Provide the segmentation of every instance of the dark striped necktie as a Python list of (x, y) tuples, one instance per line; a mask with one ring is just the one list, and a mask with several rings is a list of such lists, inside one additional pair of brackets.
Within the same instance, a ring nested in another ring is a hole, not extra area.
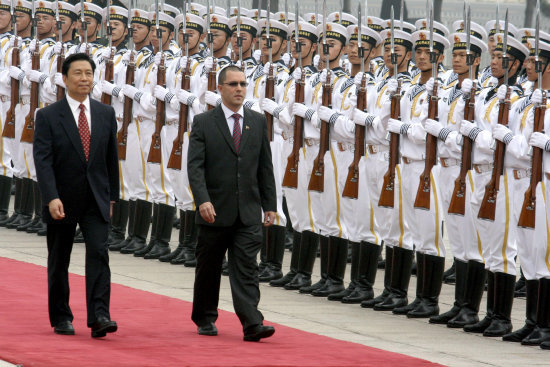
[(231, 116), (234, 120), (233, 133), (233, 139), (236, 151), (239, 152), (241, 136), (241, 129), (239, 121), (240, 119), (240, 115), (236, 113)]

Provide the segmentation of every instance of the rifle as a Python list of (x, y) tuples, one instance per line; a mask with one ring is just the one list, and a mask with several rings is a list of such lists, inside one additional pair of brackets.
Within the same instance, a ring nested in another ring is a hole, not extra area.
[(89, 55), (89, 48), (87, 30), (87, 21), (85, 20), (84, 7), (84, 0), (80, 0), (80, 5), (81, 5), (80, 9), (81, 15), (80, 13), (83, 33), (83, 34), (84, 35), (80, 35), (80, 40), (81, 44), (83, 40), (82, 36), (84, 37), (84, 42), (86, 46), (85, 51), (86, 54)]
[[(330, 148), (330, 130), (329, 123), (325, 121), (321, 121), (320, 136), (320, 143), (318, 155), (315, 159), (312, 172), (307, 190), (313, 191), (322, 192), (324, 191), (324, 158), (325, 154)], [(326, 74), (327, 72), (326, 80), (323, 86), (322, 105), (331, 108), (332, 102), (332, 93), (331, 76), (329, 66), (329, 46), (326, 41), (326, 0), (323, 0), (323, 52), (326, 57), (325, 66)]]
[[(182, 148), (184, 140), (184, 135), (188, 129), (188, 119), (189, 105), (180, 102), (178, 134), (174, 140), (172, 149), (167, 166), (167, 168), (181, 170), (183, 149)], [(186, 21), (184, 17), (183, 24), (183, 33), (185, 48), (185, 55), (188, 61), (185, 70), (182, 71), (182, 83), (181, 88), (184, 90), (190, 90), (190, 67), (191, 61), (188, 56), (188, 40), (189, 36), (186, 32)], [(185, 9), (186, 2), (184, 3), (184, 11)]]
[[(59, 55), (57, 55), (56, 66), (56, 71), (61, 74), (62, 71), (62, 65), (65, 59), (64, 52), (63, 41), (62, 26), (63, 22), (60, 20), (59, 13), (59, 5), (57, 0), (56, 5), (56, 25), (58, 32), (58, 40), (61, 44), (61, 49)], [(56, 85), (56, 99), (59, 100), (63, 98), (65, 94), (65, 88)]]
[[(384, 176), (383, 183), (378, 205), (382, 207), (387, 207), (394, 208), (395, 171), (398, 164), (399, 156), (399, 134), (390, 132), (389, 155), (389, 160), (388, 169)], [(400, 119), (401, 82), (398, 79), (398, 87), (391, 99), (391, 118), (396, 119)], [(394, 70), (394, 75), (393, 77), (397, 79), (398, 68), (397, 67), (397, 54), (395, 53), (394, 32), (394, 10), (392, 5), (391, 12), (391, 60)]]
[[(275, 82), (273, 73), (272, 54), (272, 41), (270, 37), (270, 0), (267, 0), (267, 11), (266, 34), (267, 38), (266, 41), (266, 45), (268, 49), (268, 61), (270, 66), (266, 80), (265, 89), (265, 94), (264, 98), (273, 100), (274, 96), (274, 86)], [(267, 126), (268, 136), (269, 141), (273, 141), (273, 117), (270, 113), (265, 112), (267, 122)]]
[[(165, 101), (157, 99), (156, 102), (156, 107), (155, 130), (152, 136), (152, 139), (148, 156), (148, 163), (160, 164), (162, 160), (161, 147), (161, 138), (160, 134), (162, 128), (165, 124)], [(159, 51), (162, 55), (160, 63), (157, 70), (157, 85), (165, 87), (166, 81), (165, 58), (163, 54), (162, 39), (162, 31), (159, 25), (159, 11), (158, 0), (156, 0), (156, 30), (159, 43)]]
[[(526, 191), (518, 223), (518, 227), (529, 228), (535, 228), (536, 194), (536, 188), (538, 184), (542, 179), (542, 159), (543, 151), (535, 146), (532, 150), (531, 170), (530, 185)], [(539, 51), (540, 5), (540, 0), (537, 0), (537, 7), (536, 31), (535, 44), (535, 68), (538, 75), (538, 87), (541, 91), (543, 95), (543, 99), (541, 104), (535, 107), (534, 118), (534, 125), (533, 132), (543, 132), (544, 128), (544, 120), (546, 109), (547, 100), (546, 95), (542, 88), (542, 63), (539, 58)]]
[[(478, 218), (491, 221), (495, 220), (497, 194), (498, 194), (500, 183), (500, 178), (504, 169), (504, 156), (506, 147), (505, 143), (497, 140), (494, 156), (494, 164), (490, 181), (486, 186), (484, 195), (478, 214)], [(507, 92), (504, 101), (499, 103), (498, 123), (507, 126), (510, 107), (510, 89), (508, 85), (508, 75), (509, 59), (507, 55), (508, 20), (508, 10), (507, 8), (505, 19), (505, 25), (502, 63), (504, 71), (505, 69), (504, 83), (507, 87)]]
[[(294, 116), (294, 138), (292, 151), (288, 158), (284, 176), (282, 182), (282, 186), (296, 189), (298, 185), (298, 175), (300, 151), (303, 145), (303, 118), (300, 116)], [(295, 15), (296, 19), (295, 24), (295, 37), (296, 51), (298, 55), (298, 66), (302, 71), (302, 75), (300, 80), (296, 82), (295, 89), (295, 103), (304, 103), (304, 95), (305, 73), (302, 69), (302, 63), (301, 44), (299, 40), (299, 14), (298, 1), (296, 1), (296, 10)]]
[[(114, 56), (114, 53), (112, 49), (112, 27), (110, 23), (110, 0), (107, 0), (107, 10), (106, 31), (108, 38), (108, 45), (110, 52), (109, 60), (107, 61), (105, 69), (105, 80), (113, 84), (113, 70), (114, 64), (113, 60)], [(103, 91), (101, 98), (101, 102), (111, 106), (112, 96), (104, 92)]]
[[(25, 119), (25, 124), (22, 133), (20, 141), (33, 144), (34, 134), (35, 112), (39, 105), (39, 82), (31, 82), (30, 95), (30, 107), (29, 112)], [(32, 12), (33, 16), (32, 21), (36, 38), (36, 47), (32, 54), (31, 58), (32, 70), (40, 70), (40, 46), (37, 34), (37, 26), (38, 20), (35, 13), (34, 2)]]
[[(465, 216), (466, 194), (466, 176), (471, 168), (472, 160), (472, 152), (473, 140), (466, 136), (463, 135), (461, 155), (461, 166), (459, 174), (455, 181), (454, 188), (451, 198), (448, 211), (449, 214), (461, 215)], [(469, 76), (470, 80), (473, 80), (473, 64), (474, 58), (470, 48), (470, 8), (468, 8), (466, 27), (466, 37), (467, 53), (466, 62), (469, 67)], [(464, 119), (470, 121), (474, 121), (475, 115), (475, 101), (476, 85), (474, 85), (467, 98), (464, 110)]]
[[(431, 175), (432, 168), (436, 165), (437, 153), (437, 145), (438, 137), (428, 134), (427, 133), (426, 142), (426, 150), (425, 167), (423, 172), (420, 177), (420, 181), (414, 205), (415, 208), (428, 210), (430, 209)], [(433, 49), (433, 10), (430, 8), (430, 59), (432, 66), (432, 77), (434, 81), (433, 89), (429, 100), (428, 119), (438, 119), (438, 99), (437, 94), (438, 90), (437, 71), (437, 56)]]
[[(125, 160), (126, 158), (127, 139), (128, 133), (128, 127), (132, 120), (133, 99), (126, 96), (124, 97), (123, 116), (123, 120), (121, 128), (117, 134), (118, 154), (119, 160)], [(126, 70), (126, 83), (130, 85), (134, 84), (135, 65), (133, 45), (132, 37), (133, 33), (133, 29), (131, 25), (131, 18), (132, 0), (130, 0), (128, 11), (128, 23), (127, 25), (129, 41), (133, 47), (129, 47), (130, 57)]]
[[(2, 137), (7, 138), (15, 138), (15, 109), (19, 99), (19, 95), (20, 83), (18, 79), (12, 78), (11, 79), (10, 107), (6, 115), (6, 121), (3, 127)], [(13, 0), (11, 2), (11, 18), (14, 37), (14, 45), (12, 51), (12, 61), (11, 65), (16, 66), (20, 66), (20, 51), (18, 43), (17, 30), (17, 20), (14, 10)]]

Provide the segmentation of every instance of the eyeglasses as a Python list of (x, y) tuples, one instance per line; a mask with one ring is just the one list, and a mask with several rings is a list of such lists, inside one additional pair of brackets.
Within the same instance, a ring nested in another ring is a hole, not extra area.
[(238, 86), (243, 87), (241, 88), (246, 88), (248, 86), (248, 82), (244, 81), (246, 82), (234, 82), (222, 83), (229, 86), (233, 88), (237, 87)]

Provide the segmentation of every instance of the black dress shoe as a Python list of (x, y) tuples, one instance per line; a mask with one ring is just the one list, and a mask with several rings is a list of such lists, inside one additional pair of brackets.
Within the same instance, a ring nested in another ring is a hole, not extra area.
[(216, 336), (218, 333), (217, 329), (214, 323), (210, 323), (202, 326), (198, 326), (198, 334), (201, 335), (212, 336)]
[(255, 327), (250, 329), (250, 330), (245, 332), (243, 339), (245, 341), (257, 342), (261, 340), (263, 338), (267, 338), (273, 335), (275, 331), (274, 327), (270, 326), (259, 325)]
[(111, 321), (106, 317), (102, 316), (98, 317), (97, 321), (92, 325), (91, 329), (91, 335), (93, 338), (102, 337), (106, 336), (107, 333), (112, 333), (117, 331), (117, 325), (115, 321)]
[(54, 329), (54, 333), (62, 335), (75, 335), (75, 331), (71, 321), (65, 320), (67, 321), (62, 321), (55, 325)]

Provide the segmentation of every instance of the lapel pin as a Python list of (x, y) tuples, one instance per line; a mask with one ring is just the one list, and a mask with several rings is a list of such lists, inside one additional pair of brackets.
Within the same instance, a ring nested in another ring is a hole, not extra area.
[(245, 129), (248, 130), (249, 130), (249, 126), (247, 125), (245, 125)]

